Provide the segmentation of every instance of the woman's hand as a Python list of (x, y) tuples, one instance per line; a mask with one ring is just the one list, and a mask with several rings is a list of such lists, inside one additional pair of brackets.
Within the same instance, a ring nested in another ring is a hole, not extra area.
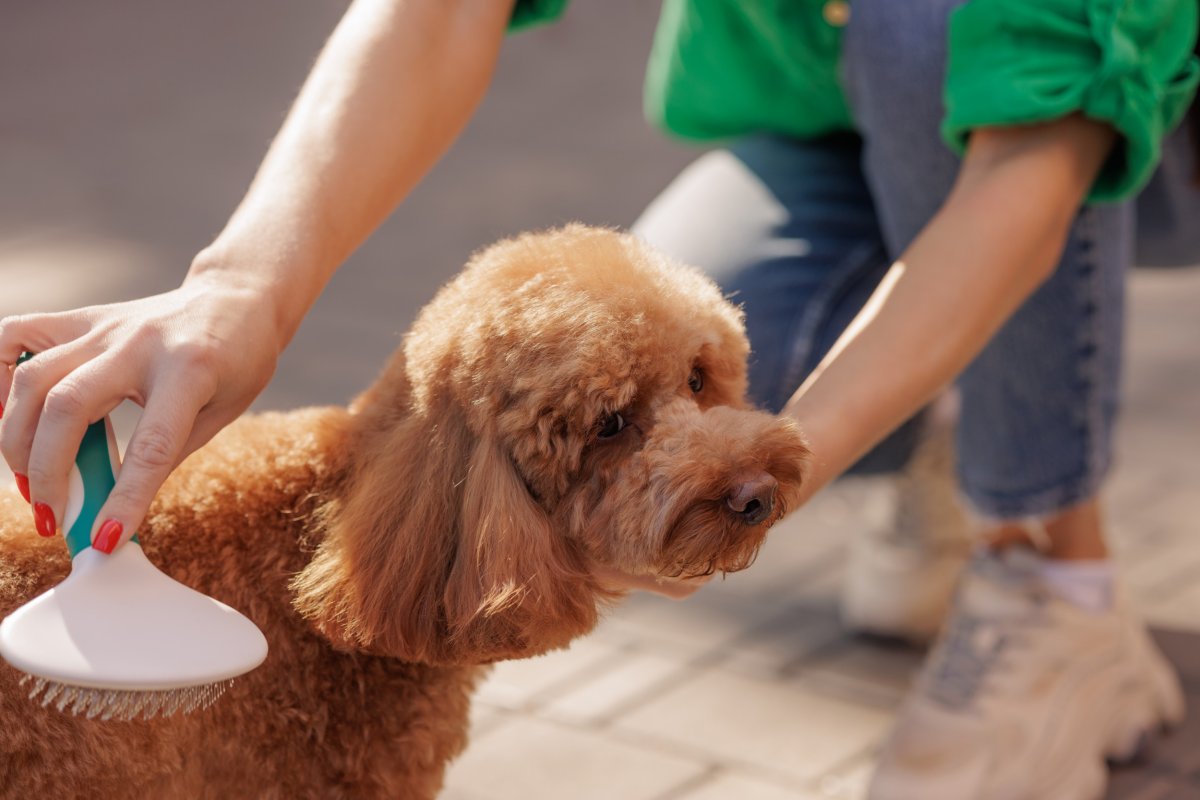
[[(96, 548), (108, 553), (135, 533), (153, 498), (172, 469), (246, 409), (272, 376), (281, 345), (270, 296), (262, 291), (202, 276), (191, 278), (178, 290), (138, 300), (59, 313), (11, 317), (0, 321), (0, 400), (4, 404), (0, 428), (0, 452), (17, 476), (18, 486), (33, 506), (39, 533), (52, 536), (62, 523), (67, 500), (68, 476), (85, 429), (128, 398), (146, 409), (132, 435), (115, 488), (98, 515), (93, 537)], [(14, 368), (18, 356), (27, 349), (39, 356)]]

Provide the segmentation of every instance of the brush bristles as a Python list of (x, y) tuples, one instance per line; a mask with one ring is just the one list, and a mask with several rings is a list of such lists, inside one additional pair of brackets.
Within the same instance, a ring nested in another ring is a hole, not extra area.
[(232, 679), (204, 685), (170, 690), (135, 691), (96, 689), (62, 684), (42, 678), (27, 675), (19, 682), (22, 686), (32, 681), (32, 687), (27, 696), (44, 707), (52, 705), (60, 711), (108, 721), (113, 719), (127, 721), (139, 718), (146, 720), (159, 716), (165, 717), (177, 713), (189, 714), (193, 711), (206, 708), (218, 699), (232, 683)]

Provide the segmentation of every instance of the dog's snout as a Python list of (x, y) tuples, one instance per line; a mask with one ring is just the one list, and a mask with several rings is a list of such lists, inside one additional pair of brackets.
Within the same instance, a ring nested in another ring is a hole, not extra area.
[(757, 525), (769, 517), (773, 510), (778, 483), (773, 476), (764, 472), (756, 475), (744, 477), (734, 482), (733, 488), (726, 497), (726, 505), (743, 522), (750, 525)]

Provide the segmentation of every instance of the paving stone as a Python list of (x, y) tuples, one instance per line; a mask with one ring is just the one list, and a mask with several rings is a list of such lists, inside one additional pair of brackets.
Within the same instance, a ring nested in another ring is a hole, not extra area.
[(862, 800), (866, 797), (870, 782), (875, 770), (875, 761), (874, 752), (870, 752), (820, 778), (817, 784), (821, 796), (836, 800)]
[(1157, 497), (1163, 485), (1163, 476), (1157, 471), (1145, 469), (1143, 465), (1131, 465), (1127, 454), (1135, 442), (1124, 433), (1132, 426), (1124, 426), (1117, 439), (1117, 449), (1123, 454), (1120, 462), (1115, 465), (1106, 486), (1105, 495), (1110, 512), (1114, 514), (1129, 513), (1143, 509), (1151, 499)]
[(1200, 555), (1177, 552), (1173, 549), (1164, 549), (1122, 570), (1123, 579), (1139, 604), (1149, 605), (1173, 595), (1193, 582), (1200, 573)]
[(853, 528), (881, 528), (890, 525), (896, 502), (894, 484), (885, 476), (863, 476), (852, 475), (841, 478), (827, 487), (796, 513), (800, 516), (807, 515), (818, 518), (827, 524)]
[(1164, 594), (1156, 594), (1153, 599), (1141, 602), (1139, 608), (1144, 619), (1150, 624), (1166, 628), (1187, 631), (1200, 632), (1200, 585), (1188, 585), (1175, 592)]
[(842, 577), (846, 567), (848, 550), (847, 546), (848, 536), (858, 532), (835, 529), (830, 529), (818, 526), (815, 532), (808, 534), (811, 541), (820, 545), (811, 547), (803, 559), (791, 564), (786, 573), (772, 584), (772, 594), (768, 597), (780, 603), (791, 601), (807, 601), (817, 598), (835, 597), (840, 590)]
[(1174, 553), (1178, 548), (1179, 532), (1159, 522), (1143, 516), (1136, 521), (1112, 519), (1107, 540), (1111, 553), (1122, 575), (1126, 575), (1163, 553)]
[(587, 637), (574, 641), (569, 648), (533, 658), (500, 662), (477, 690), (476, 699), (488, 705), (511, 710), (523, 709), (594, 674), (608, 663), (621, 658), (622, 652)]
[(772, 528), (752, 567), (742, 572), (715, 579), (704, 589), (706, 593), (718, 588), (723, 596), (752, 596), (760, 600), (793, 593), (796, 589), (805, 587), (824, 574), (828, 564), (839, 562), (845, 547), (844, 536), (840, 535), (838, 526), (827, 522), (824, 509), (828, 506), (815, 501), (811, 505), (791, 515)]
[(688, 667), (680, 660), (653, 653), (631, 653), (615, 665), (588, 681), (582, 681), (573, 689), (563, 693), (540, 710), (539, 716), (580, 725), (592, 724), (613, 717), (633, 701), (665, 688), (688, 672)]
[(529, 718), (517, 720), (473, 742), (448, 771), (444, 797), (448, 800), (525, 800), (570, 798), (574, 800), (652, 800), (703, 774), (708, 767), (700, 761), (642, 746), (628, 744), (598, 733)]
[(901, 643), (865, 637), (848, 636), (834, 646), (825, 649), (816, 657), (799, 668), (795, 678), (805, 687), (826, 695), (860, 703), (870, 703), (886, 710), (895, 710), (907, 693), (912, 680), (924, 661), (925, 650)]
[(646, 736), (649, 742), (670, 742), (721, 762), (761, 770), (760, 774), (784, 776), (787, 780), (807, 780), (822, 774), (879, 739), (890, 724), (890, 715), (867, 707), (832, 699), (793, 685), (758, 680), (710, 669), (619, 718), (614, 727), (617, 732)]
[[(1168, 541), (1148, 543), (1148, 547), (1168, 547), (1172, 551), (1191, 556), (1200, 556), (1200, 468), (1195, 474), (1182, 481), (1142, 508), (1150, 528), (1158, 527), (1175, 535)], [(1200, 438), (1192, 452), (1200, 455)], [(1200, 428), (1200, 412), (1197, 413), (1197, 427)], [(1196, 403), (1200, 407), (1200, 398)]]
[(722, 773), (698, 787), (678, 796), (678, 800), (822, 800), (822, 796), (817, 794), (792, 787), (786, 787), (756, 779), (742, 774)]
[(469, 716), (470, 735), (473, 740), (491, 731), (515, 717), (516, 716), (506, 710), (481, 700), (476, 696), (472, 700)]
[(718, 662), (722, 669), (759, 679), (776, 680), (786, 679), (797, 671), (800, 665), (817, 653), (845, 640), (850, 636), (840, 621), (835, 600), (831, 597), (816, 597), (811, 600), (796, 604), (758, 628), (748, 631), (745, 636), (733, 643)]
[(743, 634), (768, 623), (797, 598), (807, 598), (834, 585), (844, 560), (845, 543), (826, 526), (807, 526), (814, 515), (806, 508), (779, 524), (771, 533), (753, 567), (743, 572), (716, 578), (684, 603), (648, 594), (636, 594), (609, 615), (598, 634), (602, 637), (685, 658), (692, 658), (726, 649)]
[(647, 593), (634, 594), (606, 620), (606, 624), (636, 643), (639, 649), (691, 660), (727, 648), (747, 631), (765, 623), (776, 614), (775, 603), (761, 597), (739, 595), (735, 592), (724, 592), (719, 584), (704, 587), (687, 600), (682, 602)]

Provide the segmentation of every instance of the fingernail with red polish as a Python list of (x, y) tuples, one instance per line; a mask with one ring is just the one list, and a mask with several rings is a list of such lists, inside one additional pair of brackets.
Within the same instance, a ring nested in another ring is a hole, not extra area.
[(96, 549), (106, 554), (111, 554), (120, 539), (123, 529), (121, 523), (113, 519), (108, 519), (101, 526), (97, 533), (95, 541), (93, 545)]
[(16, 485), (21, 495), (27, 503), (31, 502), (28, 479), (25, 475), (18, 473), (14, 473)]
[(42, 502), (34, 503), (34, 514), (36, 527), (39, 534), (44, 537), (53, 537), (56, 533), (57, 527), (54, 514), (51, 508), (46, 504)]

